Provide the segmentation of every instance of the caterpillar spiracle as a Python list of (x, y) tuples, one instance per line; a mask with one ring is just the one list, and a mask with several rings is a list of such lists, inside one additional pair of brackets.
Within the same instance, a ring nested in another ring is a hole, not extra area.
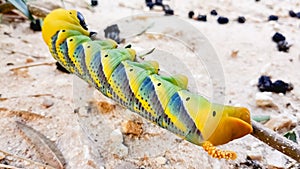
[(120, 104), (150, 121), (174, 133), (180, 137), (194, 144), (202, 146), (211, 156), (218, 158), (235, 159), (237, 155), (232, 151), (225, 151), (217, 149), (213, 146), (224, 144), (230, 141), (241, 137), (252, 132), (252, 127), (250, 121), (250, 113), (247, 108), (229, 106), (212, 103), (202, 96), (190, 92), (187, 88), (187, 79), (184, 75), (165, 76), (159, 75), (159, 67), (158, 63), (154, 61), (136, 62), (136, 51), (130, 48), (117, 48), (117, 43), (112, 40), (93, 40), (90, 38), (93, 33), (88, 31), (84, 17), (80, 12), (73, 10), (58, 9), (53, 11), (45, 18), (42, 30), (42, 35), (53, 57), (70, 72), (75, 74), (93, 86), (107, 97), (111, 98)]

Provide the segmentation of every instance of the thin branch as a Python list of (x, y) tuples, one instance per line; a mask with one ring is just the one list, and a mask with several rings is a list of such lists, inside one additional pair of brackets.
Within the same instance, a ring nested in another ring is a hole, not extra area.
[(19, 67), (11, 68), (10, 71), (15, 71), (21, 69), (32, 67), (40, 66), (49, 65), (50, 66), (55, 64), (57, 62), (48, 62), (46, 63), (40, 63), (28, 65), (21, 66)]
[(300, 145), (297, 144), (289, 140), (275, 132), (270, 129), (266, 128), (262, 125), (254, 121), (252, 121), (253, 132), (251, 134), (258, 139), (263, 142), (267, 144), (275, 149), (292, 158), (298, 162), (300, 162)]

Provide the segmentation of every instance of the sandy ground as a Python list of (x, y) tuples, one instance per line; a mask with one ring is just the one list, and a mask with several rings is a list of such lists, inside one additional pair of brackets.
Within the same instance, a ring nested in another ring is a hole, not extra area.
[[(29, 22), (0, 23), (0, 118), (0, 150), (11, 153), (12, 157), (6, 157), (1, 152), (0, 157), (1, 164), (7, 164), (22, 168), (38, 168), (38, 164), (20, 160), (16, 162), (13, 158), (17, 156), (44, 164), (48, 161), (36, 154), (36, 145), (24, 138), (23, 134), (14, 121), (22, 122), (43, 134), (60, 150), (66, 160), (66, 168), (119, 168), (253, 168), (253, 164), (249, 166), (245, 165), (247, 155), (255, 156), (259, 159), (254, 164), (263, 168), (296, 168), (300, 165), (286, 156), (272, 149), (250, 135), (234, 141), (219, 147), (236, 151), (238, 155), (237, 161), (229, 161), (212, 159), (201, 148), (180, 139), (171, 133), (150, 123), (122, 107), (117, 106), (112, 112), (102, 113), (88, 105), (89, 101), (104, 99), (90, 87), (74, 76), (60, 72), (56, 68), (55, 63), (42, 39), (40, 32), (34, 32), (29, 29)], [(288, 10), (300, 11), (300, 3), (295, 1), (275, 1), (271, 0), (260, 2), (246, 0), (224, 1), (219, 0), (207, 1), (167, 1), (177, 16), (195, 27), (208, 39), (218, 56), (223, 68), (225, 80), (225, 104), (242, 105), (248, 107), (254, 115), (271, 115), (271, 119), (285, 116), (291, 121), (292, 127), (282, 129), (281, 133), (295, 127), (299, 122), (300, 99), (299, 80), (300, 74), (298, 70), (300, 66), (300, 19), (288, 17)], [(119, 19), (136, 14), (149, 13), (143, 1), (136, 1), (125, 2), (117, 0), (115, 1), (99, 1), (100, 5), (92, 9), (86, 7), (86, 2), (65, 2), (66, 7), (76, 9), (83, 13), (89, 26), (101, 34), (104, 28)], [(270, 75), (274, 80), (281, 79), (294, 85), (294, 90), (285, 94), (271, 94), (274, 106), (270, 107), (258, 107), (255, 102), (255, 95), (259, 92), (256, 86), (258, 78), (261, 74)], [(126, 40), (138, 49), (151, 49), (152, 47), (169, 52), (179, 58), (191, 54), (183, 52), (180, 45), (165, 37), (144, 35)], [(199, 76), (194, 76), (190, 87), (193, 91), (195, 86), (201, 91), (195, 91), (208, 96), (211, 89), (207, 83), (208, 79), (204, 72), (195, 60), (186, 59), (190, 71)], [(123, 124), (130, 120), (142, 122), (143, 134), (137, 138), (121, 133)], [(288, 53), (277, 51), (276, 44), (270, 39), (277, 30), (286, 36), (288, 42), (293, 44)], [(208, 22), (200, 22), (188, 19), (186, 14), (191, 10), (208, 15)], [(229, 17), (230, 21), (227, 25), (219, 25), (214, 17), (208, 14), (212, 9), (216, 9), (219, 15)], [(247, 18), (246, 24), (240, 24), (233, 20), (241, 15)], [(268, 22), (267, 17), (272, 14), (279, 15), (279, 21)], [(22, 69), (12, 70), (17, 67), (32, 65), (40, 63), (51, 63)], [(238, 51), (236, 56), (232, 56), (232, 51)], [(162, 64), (164, 69), (168, 69), (168, 64)], [(125, 32), (129, 30), (120, 30)]]

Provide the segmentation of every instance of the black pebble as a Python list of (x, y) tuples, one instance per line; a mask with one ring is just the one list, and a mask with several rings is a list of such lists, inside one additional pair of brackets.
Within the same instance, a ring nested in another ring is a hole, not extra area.
[(34, 31), (41, 31), (41, 20), (40, 19), (36, 19), (33, 23), (33, 21), (30, 22), (30, 28)]
[(278, 16), (274, 15), (270, 15), (268, 18), (269, 21), (277, 21), (278, 20)]
[(218, 14), (216, 10), (213, 10), (209, 13), (214, 16), (218, 15)]
[(188, 16), (191, 20), (192, 19), (195, 13), (193, 12), (195, 11), (189, 11)]
[(273, 35), (272, 40), (277, 43), (281, 41), (285, 41), (286, 37), (285, 39), (285, 36), (278, 32), (277, 32)]
[(271, 81), (269, 76), (261, 76), (258, 81), (258, 86), (257, 84), (258, 89), (262, 92), (266, 91), (270, 91), (272, 88), (272, 81)]
[(292, 90), (294, 85), (286, 83), (281, 80), (278, 80), (273, 83), (272, 82), (269, 76), (264, 76), (264, 75), (259, 78), (257, 87), (258, 87), (261, 92), (267, 91), (268, 92), (281, 93), (285, 94), (286, 92)]
[(70, 72), (66, 69), (58, 62), (56, 62), (56, 66), (57, 70), (58, 70), (65, 73), (70, 74)]
[(292, 46), (287, 43), (289, 42), (282, 40), (284, 41), (279, 41), (277, 44), (278, 51), (287, 52), (288, 52), (290, 47)]
[(217, 20), (219, 24), (227, 24), (229, 21), (230, 20), (226, 17), (224, 17), (220, 16)]
[(297, 14), (292, 10), (290, 10), (289, 13), (290, 16), (293, 17), (297, 17)]
[(93, 6), (93, 7), (98, 5), (98, 0), (91, 0), (91, 6)]
[(246, 19), (245, 17), (241, 16), (239, 16), (237, 20), (239, 23), (245, 23)]
[(206, 22), (207, 20), (207, 16), (205, 15), (198, 15), (197, 18), (198, 21), (202, 21)]

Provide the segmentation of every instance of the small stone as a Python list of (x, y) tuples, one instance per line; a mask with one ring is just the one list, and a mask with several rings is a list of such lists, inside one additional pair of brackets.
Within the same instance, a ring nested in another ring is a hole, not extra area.
[(227, 24), (229, 21), (230, 20), (226, 17), (220, 16), (217, 20), (219, 24)]
[(199, 14), (196, 19), (196, 20), (201, 21), (202, 21), (206, 22), (207, 20), (207, 16), (205, 15), (201, 15)]
[(244, 16), (239, 16), (237, 20), (239, 23), (245, 23), (246, 19)]
[(167, 163), (167, 159), (163, 157), (157, 157), (156, 159), (155, 157), (155, 162), (160, 165), (163, 165)]
[(283, 156), (279, 156), (279, 153), (275, 151), (276, 152), (274, 152), (266, 158), (266, 162), (267, 164), (266, 168), (271, 169), (282, 169), (286, 168), (286, 158)]
[(116, 155), (120, 158), (123, 158), (127, 156), (129, 151), (128, 152), (128, 147), (124, 146), (126, 145), (120, 144), (116, 144), (118, 145), (113, 145), (112, 148), (112, 153)]
[(293, 120), (288, 117), (289, 116), (283, 115), (281, 115), (279, 116), (271, 118), (267, 123), (266, 121), (265, 125), (266, 127), (275, 131), (281, 130), (284, 129), (287, 131), (288, 130), (290, 130), (291, 126), (294, 125)]
[(248, 153), (248, 155), (247, 155), (251, 160), (262, 161), (263, 159), (263, 158), (262, 154), (260, 154)]
[(268, 18), (268, 21), (277, 21), (278, 20), (278, 16), (274, 15), (270, 15)]
[(218, 15), (218, 14), (216, 10), (213, 10), (209, 13), (214, 16)]
[(195, 13), (193, 12), (195, 11), (189, 11), (188, 16), (191, 20), (192, 19)]
[(114, 143), (123, 143), (123, 136), (120, 130), (118, 129), (116, 129), (112, 131), (110, 135), (110, 140)]
[(277, 32), (272, 36), (272, 40), (277, 43), (281, 41), (285, 41), (286, 40), (285, 36), (278, 32)]
[(45, 108), (48, 108), (54, 105), (54, 102), (52, 100), (48, 99), (44, 99), (44, 100), (42, 104)]
[(297, 17), (297, 14), (292, 10), (290, 10), (289, 13), (290, 16), (293, 17)]
[(256, 93), (255, 97), (256, 105), (260, 107), (274, 106), (275, 105), (273, 101), (273, 98), (269, 95), (272, 93), (266, 92), (258, 92), (260, 93)]
[(5, 154), (4, 155), (1, 151), (0, 154), (0, 160), (2, 160), (6, 157)]

